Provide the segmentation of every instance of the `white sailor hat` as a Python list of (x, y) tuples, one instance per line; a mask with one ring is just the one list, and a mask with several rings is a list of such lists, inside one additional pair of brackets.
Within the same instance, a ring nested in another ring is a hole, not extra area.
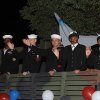
[(72, 31), (71, 33), (70, 31), (69, 38), (69, 39), (74, 36), (78, 37), (79, 39), (79, 36), (76, 31)]
[(26, 36), (30, 39), (36, 39), (37, 37), (37, 35), (33, 34), (31, 34)]
[(97, 36), (100, 37), (100, 34), (97, 33)]
[(5, 35), (1, 38), (5, 39), (8, 38), (12, 39), (14, 37), (11, 35)]
[(60, 39), (61, 41), (61, 36), (57, 34), (52, 34), (51, 37), (51, 39), (56, 38), (56, 39)]
[(100, 34), (97, 33), (97, 41), (100, 40)]

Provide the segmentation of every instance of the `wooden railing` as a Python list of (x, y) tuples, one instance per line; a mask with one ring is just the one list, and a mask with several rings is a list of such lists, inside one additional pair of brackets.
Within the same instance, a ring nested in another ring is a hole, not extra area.
[(13, 89), (17, 89), (20, 93), (21, 94), (19, 98), (19, 99), (24, 100), (42, 100), (42, 94), (44, 90), (52, 90), (54, 94), (55, 97), (54, 100), (60, 100), (61, 97), (66, 95), (67, 96), (71, 99), (68, 100), (84, 100), (82, 96), (82, 91), (85, 86), (91, 86), (95, 87), (97, 83), (98, 75), (99, 72), (84, 72), (84, 71), (77, 74), (76, 74), (72, 72), (59, 72), (55, 73), (55, 75), (51, 77), (48, 73), (44, 73), (32, 74), (25, 76), (24, 76), (21, 74), (4, 75), (1, 75), (0, 78), (0, 92), (5, 92), (3, 91), (9, 92), (9, 90)]

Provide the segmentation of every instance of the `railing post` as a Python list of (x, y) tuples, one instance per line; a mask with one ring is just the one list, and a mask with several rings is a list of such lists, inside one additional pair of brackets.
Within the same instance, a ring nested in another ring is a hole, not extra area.
[(35, 78), (37, 74), (35, 73), (36, 74), (31, 74), (32, 80), (31, 85), (32, 89), (31, 100), (36, 100), (36, 85)]
[(62, 72), (62, 76), (61, 83), (61, 97), (65, 95), (65, 92), (66, 88), (65, 90), (66, 86), (66, 80), (67, 72)]

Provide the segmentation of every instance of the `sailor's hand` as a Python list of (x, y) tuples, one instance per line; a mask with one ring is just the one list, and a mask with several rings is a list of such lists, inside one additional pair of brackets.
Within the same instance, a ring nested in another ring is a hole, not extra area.
[(52, 76), (54, 75), (55, 71), (51, 70), (53, 71), (49, 71), (49, 75)]
[(11, 48), (13, 51), (14, 47), (14, 44), (10, 42), (7, 43), (7, 44), (10, 50)]
[(21, 73), (25, 76), (29, 73), (27, 72), (26, 72)]
[(91, 48), (90, 47), (86, 47), (86, 57), (88, 58), (91, 53)]
[(81, 71), (79, 70), (74, 70), (74, 73), (77, 74)]
[(12, 73), (8, 72), (6, 73), (9, 75)]

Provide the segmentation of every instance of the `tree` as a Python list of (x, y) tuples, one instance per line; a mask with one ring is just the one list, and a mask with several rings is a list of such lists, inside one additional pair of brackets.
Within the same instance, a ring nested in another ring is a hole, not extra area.
[(50, 37), (50, 34), (57, 33), (59, 32), (58, 25), (54, 17), (54, 12), (57, 12), (64, 21), (66, 23), (72, 28), (77, 31), (81, 34), (96, 34), (94, 33), (99, 32), (100, 27), (99, 22), (100, 24), (99, 18), (100, 20), (100, 1), (98, 0), (27, 0), (27, 5), (22, 8), (24, 9), (20, 10), (21, 16), (24, 18), (22, 19), (29, 20), (30, 22), (30, 28), (31, 26), (32, 30), (37, 29), (39, 33), (40, 36), (46, 39)]
[(100, 1), (96, 0), (65, 0), (66, 9), (67, 9), (65, 16), (69, 17), (66, 19), (67, 21), (68, 22), (72, 25), (74, 29), (78, 30), (81, 34), (88, 34), (86, 35), (91, 34), (95, 34), (96, 32), (100, 32), (99, 30), (100, 28), (100, 19), (99, 21), (100, 17)]

